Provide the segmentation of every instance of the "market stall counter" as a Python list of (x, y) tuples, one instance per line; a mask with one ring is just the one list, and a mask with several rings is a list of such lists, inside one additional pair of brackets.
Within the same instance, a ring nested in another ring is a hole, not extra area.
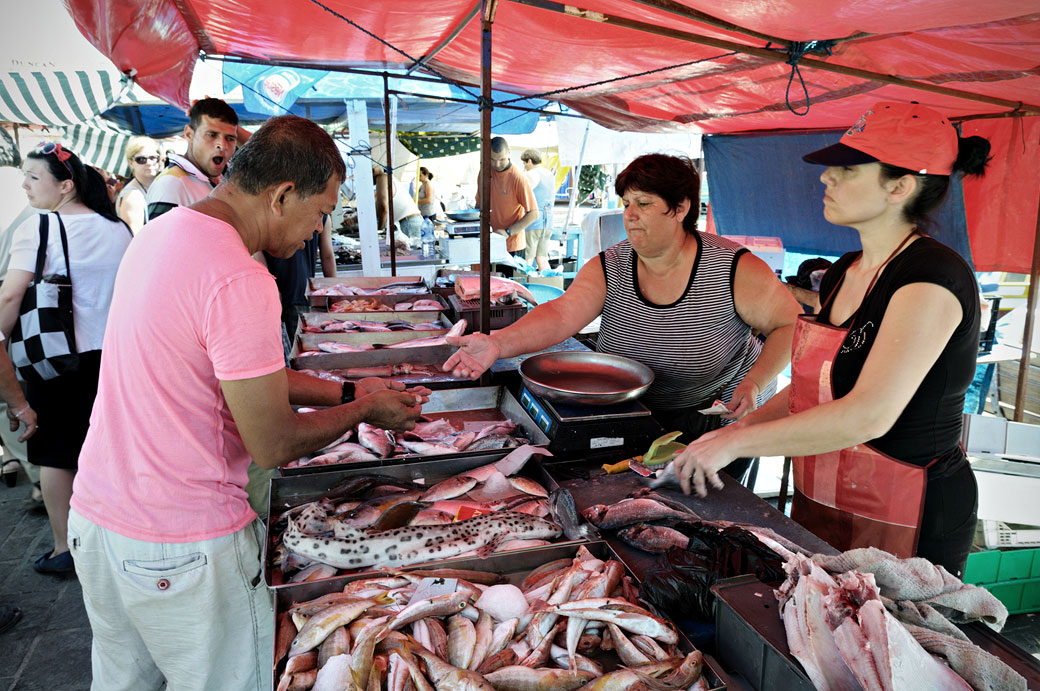
[[(711, 588), (718, 598), (714, 621), (717, 656), (727, 670), (733, 670), (755, 689), (812, 689), (813, 685), (792, 655), (773, 591), (775, 584), (765, 584), (753, 576), (745, 575), (719, 581)], [(725, 486), (704, 499), (683, 495), (678, 489), (658, 488), (655, 492), (667, 502), (675, 502), (689, 508), (704, 520), (745, 524), (765, 528), (815, 554), (836, 555), (838, 551), (734, 481), (724, 477)], [(609, 475), (596, 465), (586, 462), (570, 462), (547, 466), (547, 471), (561, 486), (571, 492), (580, 511), (596, 505), (612, 505), (647, 487), (648, 481), (633, 472)], [(1040, 663), (1026, 652), (981, 622), (958, 626), (972, 642), (1025, 678), (1029, 688), (1040, 688)], [(641, 581), (645, 581), (659, 563), (661, 558), (623, 543), (615, 530), (601, 530), (602, 536)]]
[[(267, 540), (264, 563), (265, 579), (271, 588), (291, 587), (318, 579), (341, 578), (345, 566), (332, 566), (307, 573), (303, 561), (318, 563), (322, 560), (281, 548), (290, 519), (303, 534), (324, 534), (333, 526), (339, 531), (336, 535), (366, 531), (379, 532), (409, 527), (432, 546), (424, 562), (444, 561), (454, 556), (448, 549), (450, 540), (439, 536), (431, 542), (437, 529), (468, 519), (513, 509), (537, 517), (548, 515), (548, 496), (557, 486), (540, 465), (536, 447), (512, 454), (486, 453), (466, 457), (429, 459), (381, 467), (360, 467), (273, 479), (269, 498)], [(384, 560), (375, 557), (375, 547), (361, 541), (358, 547), (368, 561), (347, 571), (370, 571), (372, 566), (397, 566), (403, 562), (404, 542)], [(465, 482), (471, 475), (472, 481), (460, 486), (439, 484), (453, 478)], [(504, 503), (498, 498), (505, 495), (522, 497), (518, 502)], [(495, 536), (489, 533), (481, 539), (492, 540)], [(423, 526), (429, 528), (429, 535), (423, 536)], [(409, 537), (406, 530), (399, 538)]]
[(544, 449), (549, 441), (510, 393), (504, 387), (471, 387), (433, 391), (423, 409), (424, 420), (419, 422), (413, 430), (397, 433), (363, 424), (313, 455), (298, 459), (282, 467), (281, 475), (307, 474), (332, 470), (391, 465), (422, 460), (446, 460), (490, 454), (505, 456), (517, 447), (528, 443)]
[[(629, 636), (642, 642), (649, 637), (614, 629), (626, 646), (598, 644), (602, 637), (597, 633), (586, 633), (579, 644), (573, 670), (566, 650), (559, 646), (537, 646), (529, 653), (526, 641), (538, 641), (537, 630), (543, 621), (549, 629), (548, 641), (571, 622), (553, 624), (557, 615), (535, 615), (522, 631), (504, 608), (503, 590), (491, 597), (490, 588), (504, 588), (517, 594), (526, 608), (526, 597), (534, 597), (540, 581), (580, 561), (604, 573), (614, 565), (614, 575), (633, 585), (633, 573), (605, 542), (593, 542), (581, 545), (565, 544), (454, 562), (450, 569), (423, 567), (378, 574), (360, 574), (340, 580), (304, 584), (294, 590), (279, 589), (275, 597), (276, 631), (273, 684), (290, 689), (293, 682), (334, 676), (340, 662), (362, 676), (370, 674), (373, 649), (365, 644), (376, 638), (375, 650), (390, 657), (386, 675), (396, 679), (398, 665), (407, 664), (415, 675), (421, 674), (421, 663), (407, 662), (413, 655), (421, 659), (438, 688), (519, 688), (572, 689), (600, 678), (602, 688), (633, 688), (640, 680), (621, 665), (632, 666), (633, 645)], [(692, 643), (680, 632), (675, 632), (660, 614), (644, 610), (628, 586), (623, 587), (633, 612), (645, 612), (665, 626), (656, 635), (664, 642), (652, 648), (675, 655), (661, 660), (653, 673), (676, 684), (659, 688), (695, 688), (712, 691), (730, 688), (709, 657), (695, 653)], [(370, 598), (370, 591), (387, 594), (387, 586), (407, 609), (390, 610)], [(318, 621), (335, 615), (346, 628), (338, 643), (332, 626), (321, 627), (305, 622), (308, 615)], [(462, 603), (463, 613), (455, 614), (459, 607), (437, 609), (436, 599)], [(356, 624), (348, 620), (378, 612), (384, 617)], [(591, 622), (605, 636), (607, 627)], [(475, 645), (465, 645), (462, 639), (476, 641)], [(465, 597), (467, 590), (482, 593)], [(520, 661), (517, 649), (528, 657)], [(465, 606), (468, 600), (475, 597), (474, 605)], [(466, 631), (477, 633), (465, 639)]]
[[(724, 476), (724, 489), (713, 491), (709, 497), (703, 499), (694, 495), (686, 496), (676, 487), (663, 487), (656, 490), (658, 494), (687, 506), (700, 517), (706, 520), (721, 520), (754, 525), (767, 528), (814, 553), (837, 554), (836, 550), (825, 542), (783, 514), (736, 481)], [(616, 503), (638, 490), (647, 487), (649, 481), (633, 472), (606, 474), (598, 465), (577, 461), (566, 463), (556, 463), (547, 467), (548, 472), (564, 488), (570, 490), (580, 511), (597, 504), (609, 505)], [(655, 556), (633, 548), (614, 538), (609, 530), (603, 536), (642, 579), (655, 560)]]

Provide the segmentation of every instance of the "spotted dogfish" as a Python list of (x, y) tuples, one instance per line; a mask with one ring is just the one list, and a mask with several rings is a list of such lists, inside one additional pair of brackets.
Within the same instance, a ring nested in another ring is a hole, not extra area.
[(295, 554), (339, 568), (352, 569), (378, 565), (402, 566), (434, 560), (444, 559), (475, 550), (483, 557), (489, 555), (505, 540), (544, 539), (556, 538), (562, 532), (555, 523), (527, 514), (510, 511), (500, 511), (444, 525), (409, 526), (380, 532), (354, 529), (344, 525), (338, 537), (320, 537), (305, 535), (292, 519), (283, 537), (284, 545)]

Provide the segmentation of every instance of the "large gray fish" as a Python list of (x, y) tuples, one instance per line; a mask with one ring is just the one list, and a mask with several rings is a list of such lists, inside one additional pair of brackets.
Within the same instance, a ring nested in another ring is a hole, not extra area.
[(294, 553), (340, 568), (353, 569), (377, 565), (403, 566), (428, 561), (445, 559), (474, 550), (482, 557), (489, 555), (504, 541), (512, 539), (547, 539), (559, 536), (561, 532), (557, 524), (526, 514), (502, 511), (484, 515), (446, 525), (411, 526), (380, 532), (358, 530), (345, 525), (337, 527), (337, 537), (316, 537), (305, 535), (291, 519), (282, 539), (285, 546)]
[(689, 538), (671, 527), (638, 523), (618, 530), (617, 536), (627, 544), (643, 551), (655, 554), (662, 554), (668, 551), (673, 546), (685, 549), (689, 543)]
[(465, 447), (465, 451), (472, 451), (489, 450), (505, 448), (514, 448), (520, 446), (521, 442), (516, 438), (512, 436), (503, 434), (495, 434), (482, 437), (478, 437), (471, 443)]
[(696, 514), (690, 510), (682, 511), (667, 505), (656, 499), (645, 497), (627, 498), (611, 505), (597, 505), (591, 506), (582, 511), (582, 515), (590, 522), (602, 529), (614, 529), (635, 523), (666, 519), (692, 520), (696, 518)]
[(401, 446), (411, 453), (426, 456), (452, 454), (457, 453), (458, 449), (453, 446), (441, 443), (426, 441), (413, 441), (402, 438), (399, 442)]
[(578, 513), (573, 495), (566, 488), (558, 488), (552, 492), (549, 498), (549, 506), (552, 517), (561, 527), (568, 540), (593, 539), (599, 539), (599, 533), (593, 526), (583, 520)]

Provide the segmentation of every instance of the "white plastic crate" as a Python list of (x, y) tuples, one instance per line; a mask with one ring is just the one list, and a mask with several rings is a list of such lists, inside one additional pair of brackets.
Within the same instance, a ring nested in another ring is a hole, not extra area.
[(1040, 546), (1040, 526), (1030, 526), (1015, 524), (1008, 524), (1000, 521), (982, 520), (984, 541), (987, 548), (1015, 547), (1033, 547)]

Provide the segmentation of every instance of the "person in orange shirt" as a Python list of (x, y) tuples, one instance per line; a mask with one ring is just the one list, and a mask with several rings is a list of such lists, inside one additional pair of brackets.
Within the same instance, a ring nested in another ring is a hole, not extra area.
[[(511, 164), (509, 145), (504, 137), (496, 137), (491, 140), (491, 161), (492, 165), (490, 222), (493, 231), (507, 237), (507, 250), (511, 253), (521, 253), (526, 249), (525, 229), (540, 217), (536, 199), (523, 171)], [(481, 195), (478, 180), (477, 202), (474, 207), (479, 207)]]

